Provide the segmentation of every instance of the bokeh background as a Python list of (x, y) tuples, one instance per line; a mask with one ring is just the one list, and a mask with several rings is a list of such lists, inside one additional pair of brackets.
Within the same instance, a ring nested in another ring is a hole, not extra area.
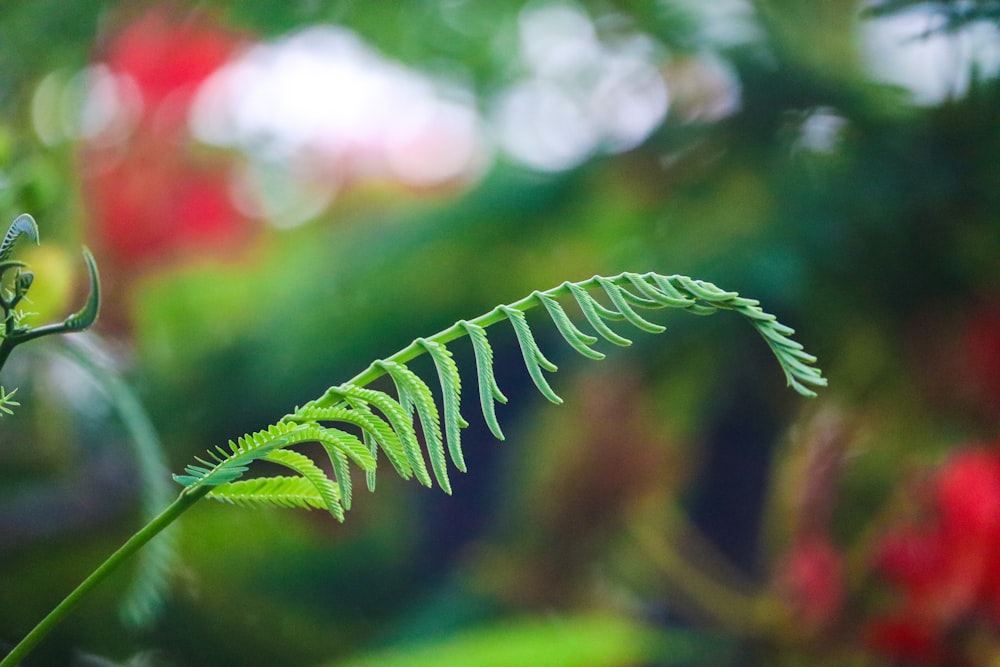
[[(1000, 9), (994, 1), (717, 0), (585, 0), (374, 2), (303, 0), (133, 2), (40, 0), (0, 5), (0, 221), (28, 211), (39, 221), (43, 245), (18, 250), (38, 275), (30, 297), (40, 322), (75, 310), (85, 291), (80, 245), (93, 249), (102, 273), (103, 311), (93, 334), (20, 348), (3, 372), (23, 406), (0, 420), (0, 641), (12, 644), (173, 492), (169, 476), (206, 448), (261, 427), (421, 335), (564, 281), (628, 271), (688, 274), (762, 300), (820, 360), (831, 386), (810, 402), (787, 390), (766, 345), (735, 315), (662, 314), (670, 329), (593, 363), (576, 356), (542, 318), (532, 320), (541, 345), (561, 367), (553, 380), (566, 405), (549, 406), (531, 386), (511, 332), (493, 331), (499, 383), (511, 400), (499, 413), (508, 440), (496, 443), (471, 406), (465, 446), (470, 472), (455, 479), (453, 497), (382, 475), (377, 494), (360, 493), (343, 526), (322, 513), (198, 506), (144, 562), (101, 587), (25, 665), (495, 665), (984, 664), (1000, 652), (997, 630), (976, 593), (937, 609), (952, 588), (924, 583), (917, 624), (878, 625), (920, 597), (883, 556), (893, 526), (936, 510), (934, 468), (998, 439), (1000, 421)], [(1000, 538), (993, 539), (971, 575), (934, 550), (933, 580), (966, 581), (1000, 568)], [(934, 651), (957, 632), (966, 664)], [(472, 350), (454, 346), (459, 365), (471, 380)]]

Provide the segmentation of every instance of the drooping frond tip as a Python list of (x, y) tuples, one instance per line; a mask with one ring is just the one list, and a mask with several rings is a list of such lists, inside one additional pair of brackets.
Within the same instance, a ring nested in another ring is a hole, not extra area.
[[(524, 312), (540, 306), (569, 345), (587, 359), (602, 359), (604, 353), (592, 347), (602, 339), (614, 345), (627, 346), (632, 342), (611, 325), (627, 325), (651, 333), (661, 333), (665, 327), (642, 316), (638, 311), (673, 308), (704, 316), (729, 309), (745, 317), (770, 347), (784, 373), (788, 385), (805, 397), (815, 396), (815, 388), (827, 385), (814, 359), (791, 336), (794, 331), (760, 308), (759, 302), (685, 276), (625, 273), (610, 278), (597, 276), (586, 281), (564, 284), (497, 308), (472, 320), (462, 320), (429, 338), (419, 338), (389, 358), (376, 361), (349, 382), (334, 387), (269, 428), (216, 449), (174, 478), (189, 489), (209, 486), (208, 497), (235, 504), (326, 509), (341, 521), (351, 505), (352, 487), (348, 462), (352, 461), (366, 473), (369, 489), (374, 490), (378, 456), (381, 451), (399, 475), (432, 487), (431, 471), (438, 486), (449, 493), (448, 458), (457, 470), (465, 471), (459, 432), (468, 425), (460, 413), (461, 375), (446, 344), (467, 337), (475, 355), (481, 412), (488, 427), (499, 440), (504, 438), (496, 416), (495, 402), (507, 403), (493, 372), (493, 354), (486, 328), (505, 321), (512, 326), (528, 372), (541, 394), (554, 403), (562, 402), (544, 375), (557, 369), (538, 346)], [(410, 360), (425, 353), (430, 355), (437, 371), (442, 411), (429, 385), (406, 365)], [(294, 477), (280, 476), (241, 480), (251, 461), (268, 460), (296, 473)], [(320, 442), (330, 459), (326, 469), (289, 447), (304, 442)], [(560, 300), (573, 300), (593, 334), (587, 333), (568, 315)], [(395, 396), (365, 386), (387, 374), (395, 385)], [(590, 292), (603, 292), (605, 300), (595, 298)]]

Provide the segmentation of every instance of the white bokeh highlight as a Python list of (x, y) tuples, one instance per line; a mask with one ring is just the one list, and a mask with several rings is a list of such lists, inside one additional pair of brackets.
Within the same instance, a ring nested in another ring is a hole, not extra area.
[(635, 33), (609, 44), (601, 41), (589, 16), (576, 5), (565, 3), (530, 5), (519, 16), (520, 57), (524, 74), (496, 98), (492, 116), (498, 144), (511, 159), (537, 170), (556, 171), (572, 168), (596, 153), (625, 151), (641, 143), (664, 120), (670, 101), (667, 86), (658, 66), (665, 60), (665, 54), (651, 38)]
[[(254, 46), (208, 78), (196, 97), (190, 115), (193, 134), (207, 144), (244, 149), (258, 164), (244, 171), (244, 183), (236, 188), (242, 207), (284, 224), (310, 216), (327, 205), (344, 185), (365, 181), (395, 181), (417, 188), (432, 188), (478, 175), (487, 159), (488, 150), (471, 95), (454, 83), (439, 81), (383, 57), (348, 30), (333, 26), (317, 26), (275, 41)], [(310, 205), (293, 207), (290, 202), (299, 198)], [(279, 193), (296, 192), (296, 198)]]
[(995, 24), (985, 21), (974, 22), (954, 31), (939, 30), (944, 18), (930, 9), (918, 8), (867, 21), (862, 24), (862, 42), (866, 64), (871, 75), (876, 81), (901, 87), (908, 91), (914, 104), (922, 106), (935, 106), (948, 100), (962, 98), (969, 89), (973, 71), (986, 78), (995, 77), (1000, 71), (1000, 32)]

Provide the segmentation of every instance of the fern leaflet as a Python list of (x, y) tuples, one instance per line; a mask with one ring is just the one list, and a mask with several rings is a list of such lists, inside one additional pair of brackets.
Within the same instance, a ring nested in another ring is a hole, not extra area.
[(557, 366), (546, 358), (535, 341), (525, 316), (522, 311), (506, 306), (501, 306), (500, 309), (511, 322), (521, 349), (525, 364), (531, 378), (540, 392), (552, 403), (560, 404), (564, 401), (557, 395), (548, 383), (543, 374), (542, 369), (552, 372), (558, 371)]
[(597, 333), (606, 340), (616, 345), (623, 346), (630, 346), (632, 341), (618, 334), (605, 323), (603, 319), (625, 319), (621, 317), (615, 317), (616, 313), (605, 308), (580, 285), (572, 283), (564, 283), (564, 287), (573, 295), (587, 320)]
[(230, 482), (213, 488), (206, 497), (220, 501), (242, 506), (268, 506), (290, 508), (317, 509), (325, 509), (326, 505), (321, 495), (310, 481), (300, 476), (273, 476)]
[(422, 338), (415, 341), (420, 345), (430, 354), (437, 370), (442, 392), (442, 399), (444, 410), (445, 431), (450, 455), (453, 463), (460, 472), (467, 472), (460, 444), (460, 429), (469, 426), (460, 413), (460, 407), (461, 379), (458, 368), (450, 352), (443, 344)]
[(493, 370), (493, 354), (484, 328), (474, 323), (463, 320), (457, 323), (469, 338), (474, 350), (477, 370), (481, 406), (485, 421), (496, 438), (501, 441), (505, 439), (495, 414), (495, 402), (507, 403), (507, 397), (502, 393), (497, 384)]
[(589, 346), (597, 342), (599, 338), (586, 334), (579, 330), (565, 312), (558, 300), (542, 292), (535, 292), (535, 296), (547, 310), (551, 318), (562, 336), (577, 352), (586, 357), (595, 360), (606, 358), (604, 354)]

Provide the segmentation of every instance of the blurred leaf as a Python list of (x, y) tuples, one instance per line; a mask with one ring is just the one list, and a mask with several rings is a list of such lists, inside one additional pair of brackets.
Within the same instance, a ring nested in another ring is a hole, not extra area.
[[(91, 336), (79, 336), (74, 339), (63, 340), (55, 352), (72, 362), (89, 377), (114, 408), (128, 436), (139, 477), (142, 481), (142, 504), (144, 517), (150, 519), (159, 514), (172, 498), (173, 487), (168, 482), (168, 468), (163, 447), (156, 429), (139, 398), (118, 372), (112, 359), (96, 338)], [(138, 558), (133, 578), (120, 603), (119, 614), (125, 623), (136, 628), (148, 626), (160, 613), (171, 582), (170, 576), (178, 561), (175, 527), (165, 531), (148, 545)]]
[(927, 35), (937, 32), (958, 30), (971, 23), (982, 20), (1000, 22), (1000, 3), (996, 0), (976, 0), (959, 2), (954, 0), (883, 0), (865, 8), (865, 15), (880, 17), (916, 9), (929, 10), (944, 17), (944, 21), (938, 25), (928, 28)]
[(360, 667), (370, 665), (382, 667), (439, 667), (443, 666), (482, 667), (621, 667), (655, 662), (659, 665), (717, 665), (734, 664), (735, 642), (715, 635), (675, 630), (657, 630), (620, 618), (595, 616), (572, 616), (561, 618), (526, 618), (515, 621), (504, 621), (465, 631), (436, 643), (410, 647), (399, 647), (374, 651), (343, 662), (330, 663), (330, 667)]

